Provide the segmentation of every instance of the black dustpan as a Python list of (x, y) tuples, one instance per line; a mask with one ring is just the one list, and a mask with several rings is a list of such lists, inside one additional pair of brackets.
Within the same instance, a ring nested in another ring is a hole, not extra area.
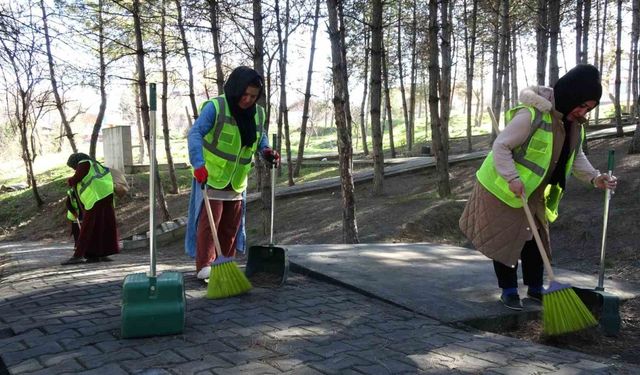
[(259, 246), (251, 246), (248, 250), (247, 261), (245, 271), (246, 275), (254, 286), (271, 287), (278, 287), (284, 284), (287, 278), (289, 268), (288, 249), (274, 245), (273, 237), (274, 229), (275, 180), (275, 166), (271, 167), (271, 217), (270, 240), (269, 245)]
[[(608, 188), (605, 193), (603, 227), (598, 285), (593, 289), (574, 288), (576, 292), (584, 301), (584, 303), (598, 311), (600, 327), (607, 336), (615, 336), (619, 333), (621, 325), (621, 319), (619, 310), (620, 302), (619, 297), (613, 294), (606, 292), (604, 286), (605, 258), (606, 240), (608, 223), (609, 207), (611, 192)], [(609, 150), (608, 157), (608, 172), (609, 176), (613, 176), (614, 160), (614, 150)]]

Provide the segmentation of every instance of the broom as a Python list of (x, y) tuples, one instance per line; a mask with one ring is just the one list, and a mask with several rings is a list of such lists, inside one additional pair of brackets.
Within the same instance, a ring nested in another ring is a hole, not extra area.
[(233, 296), (243, 294), (249, 291), (252, 287), (250, 282), (234, 261), (232, 257), (227, 258), (222, 255), (212, 212), (207, 194), (206, 181), (202, 186), (202, 191), (204, 203), (207, 213), (214, 242), (215, 251), (217, 255), (216, 260), (211, 266), (211, 270), (208, 284), (206, 297), (210, 299), (219, 299)]
[(543, 320), (544, 332), (549, 335), (557, 335), (581, 330), (590, 327), (596, 326), (597, 322), (592, 314), (575, 292), (571, 286), (567, 284), (562, 284), (555, 281), (553, 271), (541, 240), (533, 217), (527, 203), (526, 197), (521, 195), (523, 206), (531, 229), (535, 238), (540, 253), (549, 279), (549, 287), (543, 291)]

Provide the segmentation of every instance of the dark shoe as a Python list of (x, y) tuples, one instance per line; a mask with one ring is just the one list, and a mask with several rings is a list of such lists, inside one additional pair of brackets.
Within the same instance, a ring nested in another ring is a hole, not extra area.
[(539, 292), (529, 291), (527, 293), (527, 297), (530, 299), (540, 303), (542, 302), (542, 292), (538, 291)]
[(62, 265), (71, 265), (84, 263), (86, 261), (81, 257), (72, 257), (67, 260), (60, 263)]
[(504, 306), (512, 310), (519, 311), (523, 310), (523, 306), (518, 294), (509, 294), (507, 295), (501, 295), (500, 299)]
[(100, 257), (99, 260), (103, 262), (110, 262), (114, 260), (110, 258), (107, 256), (103, 256), (105, 257)]
[(95, 263), (100, 262), (100, 258), (98, 257), (90, 257), (92, 258), (87, 258), (86, 261), (88, 263)]

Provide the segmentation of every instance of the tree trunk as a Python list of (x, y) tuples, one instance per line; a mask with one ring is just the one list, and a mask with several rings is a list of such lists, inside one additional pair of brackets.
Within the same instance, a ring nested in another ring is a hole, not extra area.
[(549, 76), (549, 86), (553, 87), (559, 78), (558, 53), (558, 41), (560, 30), (560, 0), (550, 0), (549, 3), (549, 62), (550, 69)]
[(311, 89), (314, 59), (316, 48), (316, 39), (319, 21), (320, 4), (320, 0), (316, 0), (316, 3), (314, 17), (314, 23), (312, 32), (310, 54), (306, 85), (304, 99), (302, 119), (300, 131), (300, 138), (297, 158), (293, 175), (297, 178), (299, 176), (301, 167), (303, 162), (304, 149), (305, 147), (306, 131), (309, 118), (309, 110), (311, 95)]
[(516, 106), (518, 102), (519, 89), (518, 78), (517, 50), (516, 45), (519, 41), (516, 30), (515, 21), (511, 25), (510, 39), (509, 58), (511, 62), (510, 65), (511, 89), (511, 99), (510, 104), (505, 107), (510, 108)]
[[(444, 197), (449, 196), (450, 192), (448, 181), (448, 164), (446, 147), (443, 141), (444, 136), (443, 131), (447, 132), (446, 125), (441, 123), (443, 118), (440, 114), (439, 101), (445, 101), (445, 99), (439, 97), (438, 86), (445, 80), (440, 77), (438, 38), (438, 0), (429, 0), (429, 27), (428, 38), (430, 47), (429, 52), (429, 103), (431, 120), (432, 140), (432, 145), (433, 151), (436, 157), (436, 169), (438, 176), (438, 190), (440, 197)], [(447, 92), (448, 96), (448, 89), (441, 88), (440, 93)], [(443, 1), (442, 8), (446, 9), (446, 1)], [(446, 15), (446, 11), (442, 10)], [(443, 22), (443, 30), (445, 25)]]
[[(583, 24), (583, 20), (582, 22), (583, 17), (584, 1), (582, 0), (576, 0), (576, 26), (575, 43), (576, 49), (575, 47), (576, 57), (575, 61), (578, 65), (582, 60), (582, 44)], [(552, 14), (551, 8), (550, 13)]]
[(374, 169), (373, 190), (373, 195), (382, 195), (384, 190), (383, 184), (384, 176), (384, 160), (382, 140), (381, 119), (381, 85), (382, 41), (383, 35), (382, 17), (383, 9), (382, 0), (373, 0), (372, 4), (371, 41), (371, 118)]
[(450, 116), (451, 73), (453, 64), (452, 59), (452, 49), (451, 45), (452, 33), (452, 23), (449, 15), (451, 11), (451, 0), (441, 0), (441, 21), (442, 27), (441, 46), (442, 75), (439, 83), (441, 100), (440, 105), (441, 111), (439, 124), (438, 122), (441, 147), (436, 155), (436, 169), (438, 173), (438, 189), (440, 198), (445, 198), (451, 196), (451, 190), (449, 180), (449, 165), (448, 161), (449, 143), (449, 133), (448, 129)]
[(410, 83), (410, 93), (408, 114), (409, 116), (409, 122), (408, 127), (411, 141), (410, 143), (412, 149), (415, 142), (415, 117), (416, 95), (417, 87), (416, 83), (417, 79), (416, 77), (417, 69), (417, 52), (416, 48), (417, 40), (417, 7), (416, 0), (413, 0), (412, 5), (412, 18), (411, 41), (411, 48)]
[[(133, 0), (132, 13), (134, 23), (134, 27), (136, 48), (138, 84), (140, 95), (142, 121), (145, 132), (145, 137), (148, 150), (150, 150), (149, 135), (150, 137), (150, 114), (146, 86), (146, 75), (144, 61), (145, 49), (144, 51), (142, 36), (142, 28), (140, 12), (140, 0)], [(164, 197), (164, 191), (161, 182), (158, 168), (155, 168), (156, 172), (156, 176), (150, 176), (150, 178), (155, 178), (157, 190), (157, 203), (159, 206), (163, 221), (168, 221), (171, 219)], [(150, 163), (157, 163), (155, 156), (150, 154)]]
[(351, 172), (352, 156), (352, 150), (351, 135), (348, 126), (347, 114), (345, 109), (348, 87), (344, 78), (346, 74), (346, 62), (343, 58), (340, 29), (338, 23), (337, 0), (327, 0), (328, 18), (329, 23), (328, 27), (331, 44), (332, 65), (334, 93), (333, 99), (335, 120), (337, 129), (343, 208), (343, 242), (348, 243), (359, 243), (355, 211), (355, 197), (353, 176)]
[(211, 30), (214, 53), (214, 57), (216, 69), (216, 83), (218, 91), (218, 95), (222, 95), (224, 92), (223, 88), (224, 82), (224, 76), (222, 68), (222, 60), (220, 51), (219, 40), (220, 33), (218, 17), (219, 11), (218, 0), (208, 0), (210, 15)]
[(182, 44), (183, 51), (185, 58), (187, 66), (188, 73), (189, 91), (189, 97), (192, 109), (193, 118), (194, 120), (198, 118), (198, 111), (195, 99), (193, 69), (190, 56), (182, 15), (181, 0), (175, 0), (177, 11), (177, 25), (180, 33), (180, 37)]
[[(98, 44), (99, 66), (99, 73), (100, 103), (99, 110), (94, 123), (90, 141), (90, 156), (95, 158), (98, 137), (106, 110), (107, 103), (106, 82), (106, 69), (104, 45), (105, 41), (103, 15), (103, 0), (98, 0), (98, 20), (97, 24), (98, 30)], [(138, 115), (136, 119), (140, 119)], [(141, 145), (142, 152), (143, 154), (143, 149)]]
[[(270, 228), (271, 189), (276, 187), (271, 186), (269, 169), (266, 164), (257, 156), (255, 160), (258, 179), (258, 188), (261, 193), (261, 212), (262, 232), (263, 236), (269, 234)], [(253, 67), (260, 75), (266, 79), (264, 72), (264, 45), (261, 0), (252, 0), (254, 37), (253, 60)], [(264, 131), (268, 134), (269, 128), (269, 108), (264, 94), (258, 100), (258, 104), (262, 106), (267, 112)], [(277, 145), (271, 145), (275, 150)]]
[(387, 54), (383, 43), (382, 48), (382, 54), (383, 56), (382, 60), (383, 78), (385, 95), (386, 111), (388, 126), (389, 139), (390, 145), (391, 157), (394, 158), (396, 157), (396, 152), (394, 142), (393, 125), (392, 110), (390, 96), (388, 72), (387, 63)]
[[(502, 55), (506, 51), (501, 42), (502, 33), (501, 32), (502, 18), (501, 16), (502, 0), (499, 0), (496, 4), (494, 19), (495, 24), (494, 29), (494, 38), (492, 42), (493, 46), (493, 75), (491, 107), (499, 125), (502, 116), (500, 116), (502, 99), (503, 94), (502, 91), (503, 69), (503, 60)], [(492, 141), (498, 135), (492, 127)]]
[[(139, 85), (134, 83), (133, 88), (135, 99), (135, 107), (136, 125), (138, 136), (138, 147), (139, 151), (138, 156), (138, 164), (144, 164), (145, 144), (144, 131), (141, 119), (142, 119), (142, 114), (141, 107)], [(191, 123), (191, 120), (188, 110), (187, 111), (187, 117)]]
[(368, 85), (368, 80), (369, 56), (371, 52), (369, 46), (371, 37), (370, 31), (368, 26), (368, 22), (366, 22), (366, 7), (363, 16), (365, 20), (363, 24), (364, 51), (364, 69), (362, 81), (363, 83), (363, 93), (360, 111), (360, 125), (362, 137), (362, 147), (364, 155), (368, 157), (369, 153), (367, 139), (365, 114), (366, 109)]
[(464, 32), (465, 50), (466, 76), (466, 97), (467, 119), (467, 151), (470, 152), (473, 150), (472, 141), (472, 106), (473, 84), (474, 73), (475, 51), (476, 36), (477, 14), (477, 0), (473, 0), (471, 22), (469, 22), (467, 11), (467, 1), (464, 0), (464, 20), (465, 28)]
[(66, 116), (62, 99), (59, 93), (55, 72), (53, 57), (51, 51), (51, 46), (49, 32), (46, 8), (45, 10), (44, 0), (40, 0), (40, 5), (43, 17), (42, 17), (44, 33), (44, 38), (46, 49), (51, 84), (56, 104), (56, 107), (59, 113), (62, 124), (65, 130), (66, 136), (74, 153), (78, 152), (74, 139), (74, 135)]
[[(348, 75), (347, 62), (348, 60), (347, 55), (346, 30), (344, 16), (344, 1), (338, 1), (338, 10), (339, 29), (340, 35), (342, 60), (344, 63), (342, 71), (346, 89), (344, 92), (345, 95), (344, 100), (344, 105), (347, 123), (347, 127), (350, 137), (350, 141), (352, 136), (352, 115), (350, 105), (350, 94), (348, 88)], [(350, 168), (353, 169), (353, 159), (350, 157)], [(353, 154), (353, 145), (350, 143), (351, 151)]]
[[(286, 90), (286, 83), (288, 48), (289, 24), (289, 0), (286, 0), (285, 6), (284, 39), (282, 36), (279, 7), (279, 1), (275, 5), (275, 13), (277, 21), (276, 28), (277, 26), (278, 41), (280, 80), (280, 97), (278, 123), (279, 130), (284, 128), (284, 135), (288, 172), (288, 185), (292, 186), (295, 184), (293, 180), (293, 168), (291, 156), (291, 146), (289, 130), (288, 109)], [(283, 133), (279, 131), (279, 135)]]
[[(505, 110), (509, 109), (510, 99), (510, 79), (509, 75), (510, 69), (510, 63), (509, 59), (510, 53), (510, 31), (511, 31), (509, 14), (510, 2), (509, 0), (501, 0), (503, 5), (502, 6), (503, 10), (501, 13), (501, 49), (500, 53), (501, 57), (500, 60), (502, 79), (502, 87), (503, 105)], [(499, 113), (499, 110), (493, 113)]]
[(400, 91), (402, 102), (402, 109), (404, 117), (406, 147), (406, 151), (410, 152), (412, 148), (411, 139), (412, 139), (409, 126), (409, 121), (407, 104), (405, 92), (403, 67), (402, 58), (402, 39), (401, 41), (402, 31), (401, 22), (403, 13), (402, 8), (402, 0), (398, 0), (398, 10), (397, 15), (398, 19), (397, 24), (397, 47), (398, 71), (400, 83)]
[(161, 106), (162, 112), (161, 118), (165, 150), (167, 160), (171, 186), (170, 193), (175, 194), (179, 193), (175, 169), (171, 152), (168, 115), (168, 107), (167, 103), (168, 97), (168, 81), (167, 64), (166, 37), (165, 33), (166, 25), (166, 0), (162, 0), (161, 13), (161, 46), (162, 82)]
[[(603, 69), (604, 57), (604, 47), (606, 40), (607, 19), (608, 5), (608, 0), (604, 1), (604, 5), (602, 21), (601, 32), (601, 37), (599, 57), (599, 61), (595, 62), (598, 64), (599, 71), (602, 73)], [(595, 109), (595, 124), (598, 125), (599, 121), (599, 105)]]
[(616, 69), (615, 86), (615, 97), (614, 102), (617, 134), (620, 138), (624, 135), (621, 114), (620, 96), (621, 78), (621, 67), (622, 63), (621, 59), (622, 51), (622, 44), (621, 40), (622, 32), (622, 4), (623, 0), (617, 0), (617, 38), (615, 58)]
[(639, 51), (640, 25), (640, 0), (633, 0), (632, 3), (632, 52), (633, 68), (632, 80), (633, 104), (633, 109), (631, 112), (633, 120), (637, 123), (636, 128), (629, 147), (628, 154), (635, 154), (640, 153), (640, 123), (637, 122), (640, 118), (639, 98), (640, 92), (638, 78), (640, 74), (638, 65)]
[(537, 0), (537, 14), (536, 37), (537, 65), (537, 84), (541, 86), (545, 86), (546, 68), (547, 62), (548, 34), (547, 0)]
[(581, 63), (588, 63), (588, 46), (589, 36), (591, 17), (591, 0), (584, 0), (583, 24), (582, 31), (582, 40)]

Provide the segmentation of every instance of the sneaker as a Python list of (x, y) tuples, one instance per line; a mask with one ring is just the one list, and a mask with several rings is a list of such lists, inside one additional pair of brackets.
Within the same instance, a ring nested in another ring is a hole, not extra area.
[(529, 291), (528, 290), (527, 295), (528, 298), (537, 302), (542, 302), (542, 292), (538, 291)]
[(84, 263), (85, 261), (83, 257), (72, 257), (67, 260), (60, 263), (62, 265), (71, 265)]
[(510, 294), (506, 295), (501, 295), (500, 300), (504, 305), (506, 307), (512, 310), (518, 311), (522, 311), (523, 307), (522, 303), (518, 294)]
[(104, 257), (100, 257), (99, 260), (103, 262), (109, 262), (113, 261), (113, 259), (107, 256), (102, 256)]
[(197, 274), (197, 278), (200, 280), (204, 280), (209, 278), (211, 270), (211, 267), (209, 266), (205, 266), (207, 267), (203, 267)]

